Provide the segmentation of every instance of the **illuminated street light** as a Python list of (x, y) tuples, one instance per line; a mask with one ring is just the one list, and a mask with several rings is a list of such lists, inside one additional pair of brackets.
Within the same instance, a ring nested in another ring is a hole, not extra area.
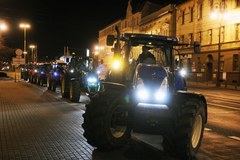
[(29, 48), (31, 48), (32, 51), (31, 58), (32, 63), (36, 62), (35, 61), (35, 54), (34, 53), (35, 45), (30, 45)]
[(6, 24), (7, 23), (1, 22), (0, 23), (0, 33), (2, 31), (6, 31), (8, 28)]
[(217, 63), (217, 70), (216, 83), (216, 87), (220, 87), (220, 67), (221, 63), (220, 65), (221, 61), (220, 62), (221, 54), (221, 31), (222, 25), (221, 27), (221, 22), (223, 19), (227, 19), (229, 18), (229, 14), (222, 9), (220, 8), (219, 7), (218, 11), (215, 11), (211, 12), (211, 16), (210, 14), (211, 19), (217, 19), (219, 21), (218, 36), (218, 48)]
[(0, 22), (0, 43), (2, 40), (2, 32), (6, 31), (8, 28), (5, 22), (1, 21)]
[(26, 56), (27, 52), (26, 48), (27, 44), (26, 40), (27, 32), (26, 34), (28, 28), (29, 30), (30, 26), (30, 25), (26, 23), (22, 23), (18, 26), (24, 30), (24, 51), (23, 51), (25, 62), (26, 64)]

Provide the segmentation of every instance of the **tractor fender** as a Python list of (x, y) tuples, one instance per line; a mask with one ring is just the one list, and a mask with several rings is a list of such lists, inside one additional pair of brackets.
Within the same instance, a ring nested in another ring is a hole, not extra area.
[(128, 96), (130, 92), (129, 93), (130, 89), (130, 88), (125, 85), (119, 83), (107, 82), (102, 82), (101, 85), (101, 89), (100, 93), (101, 93), (105, 94), (108, 98), (113, 99), (117, 98), (118, 97), (124, 96)]
[(173, 96), (173, 100), (178, 103), (181, 104), (183, 104), (183, 102), (188, 100), (189, 99), (197, 99), (203, 102), (204, 107), (206, 112), (206, 124), (207, 122), (207, 118), (208, 120), (207, 115), (208, 117), (207, 103), (205, 98), (204, 95), (203, 95), (199, 93), (186, 91), (177, 91), (175, 95)]

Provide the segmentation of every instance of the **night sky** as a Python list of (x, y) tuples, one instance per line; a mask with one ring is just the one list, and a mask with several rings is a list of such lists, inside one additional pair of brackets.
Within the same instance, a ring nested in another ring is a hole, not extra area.
[[(57, 0), (0, 0), (0, 19), (4, 20), (8, 23), (9, 29), (4, 35), (4, 45), (10, 48), (18, 48), (23, 49), (23, 30), (19, 28), (19, 23), (23, 21), (29, 22), (31, 24), (31, 28), (27, 30), (27, 40), (28, 46), (31, 44), (37, 44), (38, 48), (38, 54), (43, 57), (47, 56), (52, 57), (63, 55), (64, 46), (68, 46), (70, 50), (80, 51), (93, 47), (94, 44), (97, 44), (98, 32), (101, 29), (121, 18), (124, 18), (128, 2), (128, 0), (110, 0), (106, 1), (102, 0), (97, 0), (93, 1), (89, 0), (83, 0), (79, 1), (69, 0), (63, 1)], [(143, 2), (143, 0), (133, 0), (132, 4), (136, 5)], [(162, 0), (158, 0), (159, 3)]]

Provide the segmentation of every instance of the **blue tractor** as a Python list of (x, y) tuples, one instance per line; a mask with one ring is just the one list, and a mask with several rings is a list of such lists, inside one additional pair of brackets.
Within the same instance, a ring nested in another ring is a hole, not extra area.
[[(155, 35), (126, 33), (121, 35), (117, 27), (117, 38), (110, 34), (107, 38), (107, 45), (114, 45), (114, 55), (113, 66), (104, 82), (102, 82), (102, 89), (92, 98), (90, 103), (86, 105), (86, 110), (83, 115), (84, 121), (82, 125), (84, 129), (84, 136), (89, 144), (103, 151), (115, 149), (124, 145), (131, 138), (131, 134), (134, 133), (162, 135), (163, 139), (162, 145), (167, 152), (181, 159), (192, 159), (196, 154), (201, 144), (205, 125), (207, 122), (207, 105), (205, 97), (203, 95), (186, 91), (186, 84), (178, 73), (174, 59), (176, 47), (180, 45), (176, 37), (171, 37)], [(136, 63), (130, 59), (143, 45), (148, 47), (151, 52), (157, 57), (157, 63), (153, 64), (141, 63)], [(120, 44), (123, 44), (122, 48)]]

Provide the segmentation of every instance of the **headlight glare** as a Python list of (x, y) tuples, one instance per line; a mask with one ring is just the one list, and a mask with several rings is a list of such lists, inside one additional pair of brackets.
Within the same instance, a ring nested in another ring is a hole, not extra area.
[(74, 69), (72, 69), (71, 68), (70, 73), (74, 73)]
[(137, 96), (139, 100), (148, 100), (149, 98), (149, 92), (145, 89), (139, 89), (137, 92)]
[(90, 83), (96, 83), (97, 82), (97, 78), (93, 77), (90, 77), (86, 80)]
[(187, 71), (185, 69), (181, 69), (180, 71), (180, 75), (183, 77), (185, 77), (187, 75)]

